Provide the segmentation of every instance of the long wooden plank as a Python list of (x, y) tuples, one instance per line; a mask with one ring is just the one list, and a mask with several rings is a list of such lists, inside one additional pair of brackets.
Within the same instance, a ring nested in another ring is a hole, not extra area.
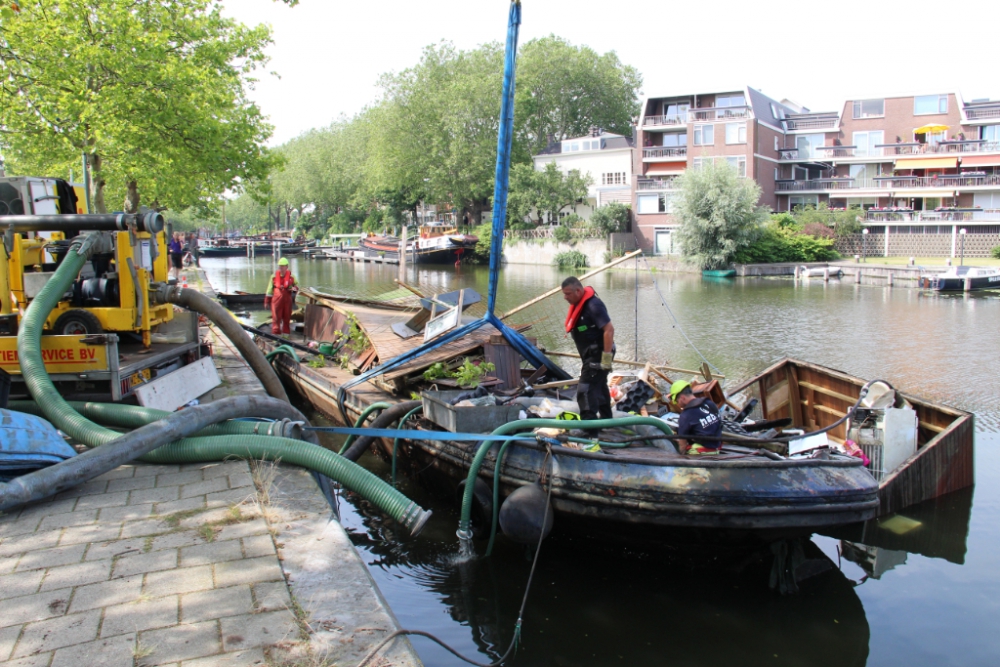
[(792, 414), (793, 426), (806, 426), (803, 416), (801, 401), (801, 395), (798, 383), (797, 369), (791, 364), (787, 367), (788, 379), (789, 398)]

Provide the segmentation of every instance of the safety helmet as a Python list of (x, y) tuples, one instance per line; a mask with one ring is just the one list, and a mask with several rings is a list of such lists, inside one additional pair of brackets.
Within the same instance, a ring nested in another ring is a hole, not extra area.
[(278, 264), (280, 266), (287, 266), (289, 265), (289, 261), (287, 258), (283, 257), (279, 259)]
[(691, 383), (687, 381), (679, 380), (674, 382), (671, 386), (670, 391), (670, 398), (672, 402), (676, 402), (678, 395), (685, 389), (691, 387)]

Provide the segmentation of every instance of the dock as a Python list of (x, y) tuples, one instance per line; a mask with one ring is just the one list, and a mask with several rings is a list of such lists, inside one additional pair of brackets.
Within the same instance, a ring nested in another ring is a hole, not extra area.
[[(156, 466), (138, 463), (123, 466), (54, 497), (0, 515), (0, 666), (21, 667), (172, 665), (181, 667), (354, 664), (398, 625), (313, 475), (295, 466), (236, 461)], [(231, 395), (264, 394), (263, 387), (228, 342), (211, 327), (202, 327), (202, 336), (210, 342), (222, 384), (199, 399), (202, 404)], [(400, 638), (382, 653), (383, 664), (410, 666), (422, 664), (407, 640)], [(203, 270), (187, 270), (190, 287), (214, 296)]]
[(331, 249), (327, 249), (322, 255), (329, 259), (341, 261), (347, 261), (363, 263), (390, 264), (397, 265), (401, 262), (398, 257), (394, 258), (374, 256), (362, 255), (349, 252)]

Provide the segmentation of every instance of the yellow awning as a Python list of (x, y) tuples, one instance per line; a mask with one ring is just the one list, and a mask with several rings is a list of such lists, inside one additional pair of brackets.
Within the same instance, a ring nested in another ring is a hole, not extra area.
[(895, 166), (895, 170), (906, 169), (931, 169), (954, 168), (957, 166), (957, 157), (935, 157), (931, 158), (914, 158), (910, 159), (904, 158), (897, 158)]

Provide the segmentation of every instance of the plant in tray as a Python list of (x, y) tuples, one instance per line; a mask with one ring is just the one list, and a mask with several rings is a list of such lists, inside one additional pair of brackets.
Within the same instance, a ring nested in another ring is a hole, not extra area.
[(307, 363), (308, 367), (317, 369), (326, 367), (326, 360), (324, 355), (317, 355), (317, 357)]
[(495, 365), (489, 362), (482, 361), (478, 363), (474, 363), (467, 356), (463, 362), (451, 376), (456, 380), (460, 387), (467, 388), (473, 388), (478, 387), (482, 378), (490, 372), (495, 371)]
[(450, 373), (443, 363), (437, 362), (423, 372), (423, 377), (425, 381), (432, 382), (437, 379), (449, 377)]

